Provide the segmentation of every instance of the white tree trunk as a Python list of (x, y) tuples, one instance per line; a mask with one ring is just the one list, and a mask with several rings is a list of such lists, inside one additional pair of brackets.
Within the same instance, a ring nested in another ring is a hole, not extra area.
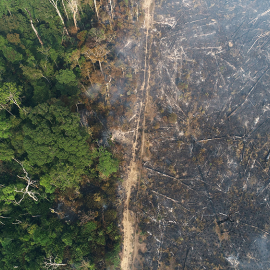
[(49, 260), (44, 262), (44, 267), (47, 269), (56, 269), (61, 266), (66, 266), (67, 264), (60, 263), (56, 263), (54, 258), (54, 261), (52, 256), (51, 256), (47, 259)]
[(12, 98), (9, 99), (20, 109), (22, 109), (18, 103), (17, 103), (16, 99)]
[(103, 75), (102, 64), (101, 66), (101, 61), (97, 61), (99, 62), (100, 69)]
[(5, 110), (10, 114), (14, 116), (12, 113), (1, 104), (0, 105), (2, 108), (3, 109)]
[(30, 187), (36, 187), (36, 184), (34, 184), (38, 181), (34, 181), (29, 177), (28, 173), (23, 166), (23, 164), (14, 158), (13, 158), (22, 168), (25, 174), (24, 178), (17, 175), (17, 177), (25, 180), (26, 182), (27, 180), (27, 186), (24, 188), (20, 190), (17, 190), (15, 187), (15, 191), (19, 193), (22, 193), (22, 198), (17, 202), (16, 200), (13, 202), (19, 205), (22, 201), (24, 198), (26, 194), (30, 197), (35, 201), (39, 201), (38, 200), (35, 194), (40, 194), (34, 191), (29, 190)]
[(111, 17), (113, 20), (113, 13), (112, 0), (109, 0), (111, 13)]
[(64, 26), (64, 29), (68, 36), (69, 36), (69, 34), (64, 22), (63, 18), (57, 6), (57, 4), (58, 0), (49, 0), (49, 2), (53, 5), (56, 10), (57, 13), (60, 18), (61, 21)]
[(95, 9), (97, 16), (97, 18), (99, 18), (97, 6), (96, 0), (94, 0)]
[(30, 20), (31, 26), (37, 37), (41, 45), (42, 47), (43, 45), (43, 43), (38, 33), (33, 24), (32, 17), (31, 18), (31, 14), (25, 7), (25, 9), (28, 13), (30, 17)]
[(65, 13), (68, 20), (69, 20), (68, 14), (66, 10), (66, 8), (64, 4), (64, 1), (62, 0), (62, 4), (64, 8)]
[(69, 0), (68, 2), (68, 6), (72, 13), (73, 13), (73, 17), (74, 25), (76, 29), (77, 30), (78, 30), (77, 23), (76, 14), (77, 16), (78, 10), (78, 0)]
[(73, 19), (76, 30), (77, 28), (78, 30), (76, 17), (76, 12), (73, 13)]

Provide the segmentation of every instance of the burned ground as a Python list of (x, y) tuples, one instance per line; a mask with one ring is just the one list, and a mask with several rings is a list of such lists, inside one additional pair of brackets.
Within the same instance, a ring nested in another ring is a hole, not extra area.
[[(269, 57), (270, 35), (269, 27), (270, 15), (270, 3), (262, 0), (229, 1), (185, 0), (173, 1), (169, 0), (155, 3), (154, 20), (149, 36), (148, 55), (149, 102), (145, 111), (145, 124), (139, 137), (137, 161), (141, 167), (138, 189), (131, 197), (130, 209), (137, 214), (144, 241), (148, 246), (134, 261), (137, 269), (264, 269), (270, 269), (270, 259), (269, 189), (270, 113), (270, 76)], [(141, 160), (139, 147), (144, 147)], [(141, 101), (147, 94), (139, 93)]]

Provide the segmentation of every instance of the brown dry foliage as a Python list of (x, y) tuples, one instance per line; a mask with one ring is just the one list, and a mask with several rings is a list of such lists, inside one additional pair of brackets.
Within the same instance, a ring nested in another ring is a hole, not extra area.
[(14, 43), (16, 45), (20, 43), (21, 43), (21, 41), (19, 35), (20, 34), (15, 33), (13, 34), (7, 34), (7, 39), (10, 43)]

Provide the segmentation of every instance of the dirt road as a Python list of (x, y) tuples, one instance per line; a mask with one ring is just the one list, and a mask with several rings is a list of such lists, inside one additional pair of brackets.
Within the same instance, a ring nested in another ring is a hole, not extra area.
[[(129, 208), (129, 204), (132, 187), (136, 187), (138, 182), (140, 178), (140, 172), (141, 162), (144, 152), (144, 140), (145, 120), (145, 116), (147, 112), (148, 102), (148, 95), (150, 72), (148, 61), (149, 61), (149, 31), (151, 26), (152, 20), (153, 9), (152, 0), (145, 0), (143, 4), (143, 9), (145, 13), (145, 20), (144, 24), (145, 30), (145, 48), (144, 71), (144, 78), (140, 89), (137, 96), (137, 104), (139, 104), (139, 108), (138, 113), (136, 117), (136, 128), (134, 134), (134, 138), (132, 148), (132, 157), (131, 161), (129, 165), (129, 171), (128, 176), (124, 183), (124, 185), (126, 192), (126, 198), (124, 211), (123, 216), (123, 248), (121, 264), (121, 268), (124, 270), (129, 269), (133, 269), (135, 259), (138, 253), (138, 237), (136, 237), (136, 213), (132, 212)], [(138, 149), (138, 140), (141, 135), (141, 149)]]

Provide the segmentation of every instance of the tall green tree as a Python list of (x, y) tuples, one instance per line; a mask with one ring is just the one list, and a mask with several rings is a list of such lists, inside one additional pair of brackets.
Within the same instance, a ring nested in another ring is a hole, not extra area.
[(60, 90), (62, 95), (73, 95), (77, 93), (78, 92), (77, 83), (78, 85), (77, 81), (76, 76), (72, 70), (67, 69), (65, 70), (60, 70), (56, 77), (57, 82), (56, 87), (59, 91)]
[(102, 146), (100, 148), (96, 150), (96, 155), (98, 158), (97, 170), (99, 171), (100, 175), (102, 178), (107, 177), (109, 177), (112, 173), (117, 172), (119, 164), (119, 161), (114, 158), (113, 159), (112, 153), (111, 153)]
[(84, 129), (80, 126), (79, 115), (76, 113), (71, 113), (68, 108), (65, 107), (60, 104), (53, 104), (43, 103), (33, 108), (27, 116), (26, 123), (23, 127), (24, 133), (24, 141), (23, 145), (28, 157), (29, 162), (34, 166), (41, 168), (42, 171), (49, 173), (43, 177), (42, 183), (46, 186), (50, 184), (60, 188), (71, 187), (73, 185), (78, 186), (79, 178), (85, 168), (90, 166), (92, 163), (92, 158), (86, 142), (89, 136)]
[(6, 117), (6, 113), (4, 111), (0, 111), (0, 138), (2, 139), (6, 139), (10, 137), (12, 133), (10, 129), (12, 128), (12, 122)]

